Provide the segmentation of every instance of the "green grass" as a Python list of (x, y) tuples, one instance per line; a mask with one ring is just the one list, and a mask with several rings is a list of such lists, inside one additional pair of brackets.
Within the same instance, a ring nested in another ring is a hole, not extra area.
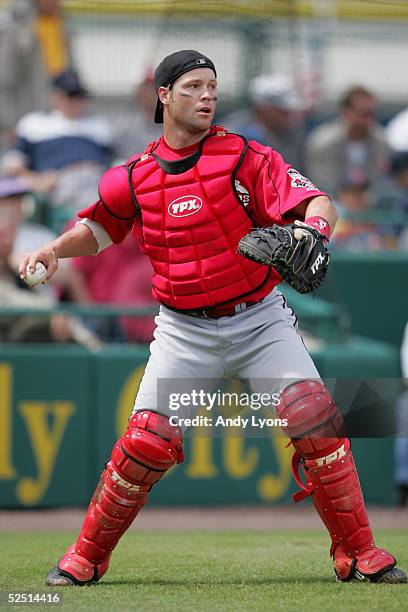
[[(63, 606), (29, 606), (35, 610), (98, 610), (102, 612), (113, 610), (178, 611), (292, 610), (298, 612), (305, 610), (336, 611), (359, 610), (408, 610), (408, 585), (376, 585), (361, 583), (336, 583), (328, 554), (328, 536), (322, 532), (253, 532), (249, 533), (225, 532), (144, 533), (131, 532), (124, 537), (114, 554), (110, 569), (101, 582), (91, 587), (58, 589), (63, 596)], [(74, 535), (49, 533), (2, 533), (0, 537), (0, 590), (16, 592), (57, 592), (44, 587), (44, 576), (74, 539)], [(376, 534), (378, 543), (398, 556), (400, 567), (408, 569), (408, 532), (388, 531)], [(27, 608), (27, 606), (7, 606), (9, 610)]]

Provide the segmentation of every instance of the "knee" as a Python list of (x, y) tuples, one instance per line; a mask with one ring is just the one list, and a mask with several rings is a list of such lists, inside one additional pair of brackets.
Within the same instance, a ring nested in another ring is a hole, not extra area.
[(288, 436), (293, 441), (294, 445), (304, 457), (312, 456), (331, 445), (334, 441), (345, 436), (343, 419), (332, 397), (324, 385), (318, 381), (308, 380), (302, 380), (291, 384), (282, 391), (280, 397), (280, 402), (277, 408), (277, 416), (288, 423), (283, 429)]
[(183, 461), (182, 440), (181, 428), (170, 425), (168, 418), (155, 412), (145, 410), (136, 413), (129, 421), (127, 429), (123, 435), (117, 442), (112, 452), (111, 462), (114, 469), (126, 482), (141, 485), (151, 485), (158, 481), (168, 469), (174, 465)]

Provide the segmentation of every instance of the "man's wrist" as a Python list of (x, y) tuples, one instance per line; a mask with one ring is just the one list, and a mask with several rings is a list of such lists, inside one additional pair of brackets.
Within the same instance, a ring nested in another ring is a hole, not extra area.
[(48, 249), (52, 257), (53, 256), (54, 258), (58, 260), (60, 257), (59, 253), (58, 252), (58, 247), (56, 241), (54, 241), (48, 245)]
[(305, 219), (304, 223), (315, 229), (321, 233), (328, 242), (330, 238), (330, 226), (326, 219), (322, 217), (318, 216), (312, 216)]

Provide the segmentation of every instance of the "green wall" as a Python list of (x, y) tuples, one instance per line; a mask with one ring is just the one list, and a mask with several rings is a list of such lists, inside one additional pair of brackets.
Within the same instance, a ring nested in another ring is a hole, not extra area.
[(318, 297), (329, 300), (344, 307), (350, 319), (352, 333), (373, 338), (385, 342), (400, 346), (404, 327), (408, 319), (408, 253), (396, 252), (384, 252), (354, 253), (338, 251), (334, 252), (327, 277), (323, 285), (317, 292)]
[[(113, 345), (94, 355), (76, 346), (4, 346), (0, 348), (0, 506), (5, 507), (38, 507), (87, 504), (104, 463), (109, 458), (112, 445), (125, 428), (148, 354), (146, 346)], [(225, 431), (223, 437), (210, 438), (197, 427), (187, 433), (185, 440), (186, 461), (170, 472), (153, 491), (151, 499), (152, 504), (175, 505), (289, 502), (295, 489), (290, 469), (292, 450), (286, 447), (286, 439), (267, 431), (262, 437), (248, 438), (243, 430)], [(313, 355), (323, 376), (331, 377), (398, 376), (398, 354), (395, 348), (371, 341), (353, 340), (347, 345), (334, 345)], [(393, 472), (392, 439), (385, 439), (355, 440), (353, 444), (367, 500), (374, 503), (393, 503)]]

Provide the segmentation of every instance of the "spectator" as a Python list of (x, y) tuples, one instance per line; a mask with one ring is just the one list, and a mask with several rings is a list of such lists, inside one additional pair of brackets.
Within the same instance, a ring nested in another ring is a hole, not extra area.
[(408, 152), (408, 107), (394, 117), (389, 123), (386, 129), (387, 140), (390, 147), (394, 152)]
[(67, 69), (52, 80), (51, 108), (50, 112), (38, 112), (30, 113), (21, 119), (17, 126), (17, 140), (14, 148), (5, 154), (3, 162), (4, 170), (9, 174), (25, 176), (35, 192), (46, 193), (51, 207), (63, 210), (68, 218), (88, 202), (95, 199), (100, 176), (109, 163), (110, 157), (111, 135), (109, 124), (104, 120), (94, 115), (87, 115), (87, 92), (75, 71)]
[(408, 214), (408, 150), (405, 152), (400, 152), (393, 155), (390, 170), (390, 174), (379, 187), (377, 194), (377, 206), (387, 212), (392, 211), (400, 212)]
[(4, 17), (0, 24), (0, 130), (4, 147), (11, 146), (15, 136), (15, 126), (20, 118), (33, 109), (46, 110), (48, 101), (49, 85), (49, 77), (67, 68), (69, 61), (68, 41), (60, 9), (61, 0), (13, 0), (9, 5)]
[(262, 75), (255, 78), (250, 84), (249, 92), (252, 105), (252, 110), (250, 114), (239, 111), (228, 116), (224, 120), (224, 125), (231, 131), (236, 131), (245, 136), (248, 140), (253, 139), (280, 152), (286, 161), (302, 171), (303, 167), (304, 130), (303, 121), (304, 102), (296, 95), (294, 87), (290, 80), (285, 75), (274, 74), (272, 75)]
[(368, 184), (357, 185), (353, 184), (345, 184), (339, 189), (336, 204), (339, 214), (339, 219), (331, 240), (332, 247), (356, 251), (369, 251), (395, 248), (395, 238), (393, 228), (376, 222), (370, 219), (370, 214), (374, 209), (374, 200), (373, 195)]
[(307, 158), (307, 174), (311, 180), (317, 183), (322, 190), (337, 195), (342, 184), (363, 185), (368, 182), (372, 184), (388, 171), (389, 150), (383, 130), (376, 121), (377, 103), (375, 96), (368, 90), (360, 86), (355, 86), (347, 91), (341, 101), (338, 118), (316, 128), (308, 137), (306, 150)]
[(391, 164), (390, 176), (385, 179), (379, 186), (377, 193), (377, 201), (376, 205), (378, 209), (384, 211), (390, 220), (394, 222), (393, 227), (398, 249), (408, 250), (408, 226), (407, 222), (408, 218), (408, 151), (402, 152), (394, 153)]
[[(23, 223), (23, 197), (31, 190), (23, 179), (12, 177), (0, 177), (0, 307), (36, 309), (46, 309), (55, 306), (57, 302), (57, 292), (54, 286), (39, 286), (31, 289), (20, 279), (17, 269), (22, 253), (36, 245), (38, 246), (54, 236), (48, 229), (37, 225)], [(76, 319), (55, 313), (51, 318), (47, 316), (29, 315), (12, 317), (8, 316), (0, 316), (0, 342), (33, 342), (68, 341), (77, 340), (93, 348), (96, 346), (93, 338)], [(64, 278), (65, 288), (69, 290), (69, 274), (63, 272), (54, 280), (57, 284)]]
[(161, 135), (161, 130), (160, 126), (154, 123), (154, 114), (156, 105), (157, 97), (154, 87), (152, 71), (148, 71), (142, 81), (138, 84), (132, 97), (132, 110), (118, 116), (113, 129), (113, 150), (115, 158), (120, 162), (125, 161), (135, 153), (144, 151), (148, 143), (157, 140)]

